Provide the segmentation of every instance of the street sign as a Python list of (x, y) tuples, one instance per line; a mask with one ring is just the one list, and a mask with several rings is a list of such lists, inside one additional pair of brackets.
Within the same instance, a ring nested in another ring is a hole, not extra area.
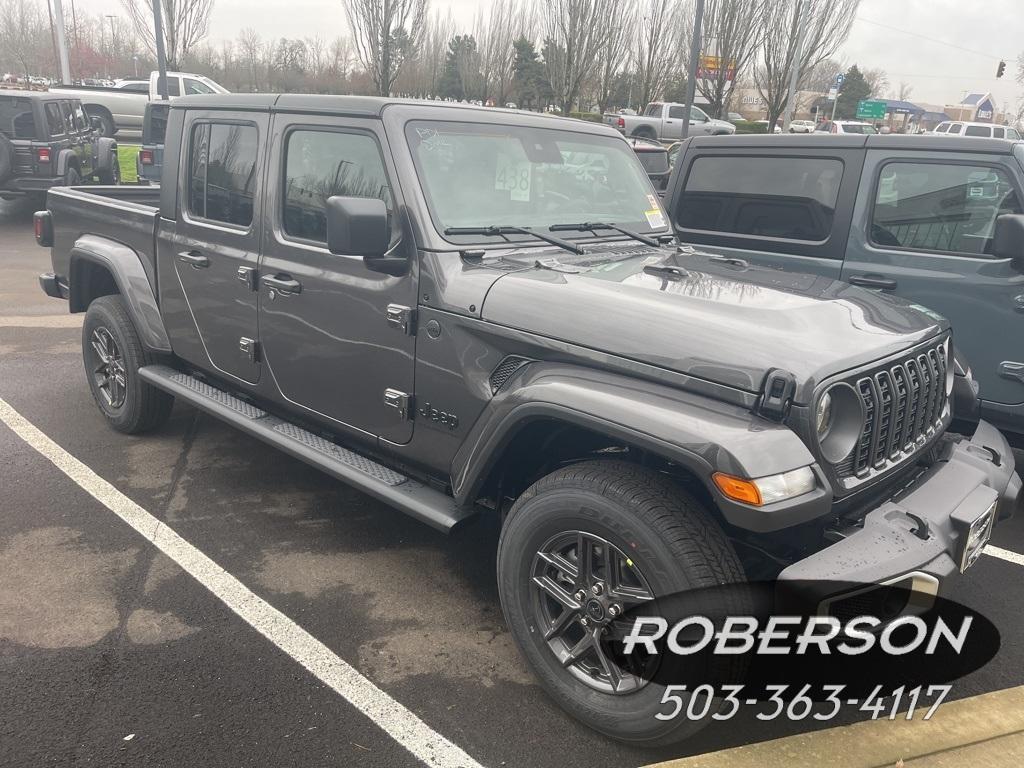
[(875, 100), (860, 100), (857, 105), (856, 116), (859, 119), (884, 119), (887, 111), (887, 106), (885, 101)]
[(835, 83), (836, 87), (840, 87), (845, 80), (845, 75), (842, 73), (838, 73), (835, 77)]
[(837, 87), (831, 87), (828, 93), (828, 100), (835, 101), (837, 97), (838, 91)]

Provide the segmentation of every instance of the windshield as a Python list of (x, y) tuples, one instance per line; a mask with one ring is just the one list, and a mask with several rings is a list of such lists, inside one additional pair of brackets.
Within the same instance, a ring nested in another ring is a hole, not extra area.
[(552, 225), (591, 221), (610, 222), (641, 232), (662, 231), (666, 225), (658, 200), (642, 167), (627, 144), (620, 138), (562, 130), (485, 124), (414, 121), (407, 126), (407, 136), (420, 182), (437, 229), (497, 226), (517, 226), (545, 230)]

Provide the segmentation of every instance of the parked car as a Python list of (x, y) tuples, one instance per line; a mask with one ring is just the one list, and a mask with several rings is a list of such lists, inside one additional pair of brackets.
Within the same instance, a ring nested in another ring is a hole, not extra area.
[[(113, 136), (120, 130), (142, 130), (146, 104), (151, 100), (158, 99), (158, 73), (153, 71), (148, 80), (127, 79), (119, 81), (110, 86), (51, 86), (50, 91), (82, 100), (87, 114), (100, 120), (102, 135)], [(167, 91), (171, 99), (184, 95), (219, 93), (229, 93), (226, 89), (211, 79), (200, 75), (180, 72), (167, 72)]]
[(104, 184), (120, 184), (120, 172), (117, 160), (117, 146), (114, 140), (100, 137), (88, 119), (79, 100), (52, 93), (0, 89), (0, 198), (7, 199), (28, 195), (44, 200), (46, 191), (55, 185), (74, 186), (93, 179)]
[(154, 184), (159, 183), (162, 171), (165, 135), (169, 110), (169, 102), (161, 100), (149, 102), (146, 107), (140, 146), (136, 159), (136, 168), (139, 184)]
[(931, 133), (935, 135), (959, 135), (976, 138), (992, 138), (1018, 140), (1022, 138), (1019, 132), (1013, 127), (987, 123), (959, 121), (945, 121), (938, 124)]
[[(636, 116), (613, 113), (604, 115), (604, 122), (625, 135), (667, 141), (675, 140), (681, 138), (685, 104), (653, 102), (646, 107), (642, 115)], [(689, 135), (721, 135), (735, 133), (736, 127), (731, 123), (711, 118), (698, 107), (692, 105), (690, 114)]]
[(752, 263), (839, 279), (876, 291), (897, 295), (950, 319), (957, 346), (970, 362), (980, 388), (981, 416), (1004, 429), (1024, 435), (1024, 261), (1010, 232), (1024, 210), (1024, 143), (1007, 140), (895, 136), (840, 136), (829, 142), (798, 136), (775, 139), (747, 136), (734, 140), (699, 139), (688, 142), (671, 183), (669, 208), (679, 237), (685, 242), (716, 248)]
[(789, 133), (810, 133), (814, 131), (817, 125), (814, 120), (792, 120), (790, 123)]
[(669, 162), (668, 151), (663, 144), (655, 140), (634, 137), (628, 140), (647, 174), (650, 181), (659, 194), (663, 194), (666, 189), (671, 168)]
[(851, 134), (870, 135), (878, 133), (877, 129), (871, 124), (866, 122), (846, 120), (838, 120), (834, 121), (823, 121), (817, 124), (814, 132), (818, 134)]
[[(1006, 439), (984, 421), (970, 438), (949, 433), (953, 364), (948, 321), (920, 307), (830, 279), (744, 266), (720, 254), (677, 247), (655, 192), (626, 142), (603, 124), (449, 104), (360, 97), (256, 94), (183, 98), (170, 104), (162, 188), (51, 189), (46, 210), (36, 214), (38, 240), (51, 248), (53, 271), (40, 277), (42, 288), (85, 314), (82, 337), (88, 385), (106, 423), (125, 434), (154, 430), (169, 417), (174, 399), (191, 404), (445, 532), (477, 515), (492, 515), (499, 532), (496, 587), (512, 636), (549, 695), (581, 721), (610, 736), (645, 746), (679, 740), (702, 726), (684, 717), (662, 720), (664, 684), (614, 663), (615, 618), (662, 595), (763, 577), (860, 581), (856, 590), (823, 584), (821, 611), (842, 614), (891, 599), (893, 582), (930, 592), (978, 558), (995, 518), (1016, 506), (1021, 486)], [(859, 392), (898, 369), (914, 378), (893, 404), (879, 395), (865, 411)], [(605, 167), (605, 175), (580, 176), (585, 167)]]
[(727, 113), (727, 120), (734, 123), (738, 121), (744, 121), (745, 119), (741, 113), (731, 111)]
[[(768, 125), (769, 121), (766, 119), (758, 119), (760, 120), (753, 121), (753, 123), (764, 127), (764, 133), (769, 133), (768, 129)], [(782, 132), (782, 127), (779, 121), (777, 120), (773, 127), (771, 133), (778, 134)]]

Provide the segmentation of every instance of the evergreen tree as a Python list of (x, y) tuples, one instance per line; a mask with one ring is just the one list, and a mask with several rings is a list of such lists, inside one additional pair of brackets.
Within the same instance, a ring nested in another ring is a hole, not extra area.
[(546, 79), (544, 69), (533, 43), (522, 35), (513, 42), (514, 52), (514, 60), (512, 84), (512, 95), (518, 106), (524, 109), (544, 108), (551, 91)]
[(449, 43), (444, 66), (438, 89), (440, 97), (458, 100), (471, 99), (477, 96), (476, 92), (479, 79), (479, 56), (475, 39), (472, 35), (456, 35)]
[(836, 119), (855, 119), (858, 102), (869, 98), (871, 94), (871, 87), (856, 64), (846, 72), (844, 81), (839, 89), (836, 107)]

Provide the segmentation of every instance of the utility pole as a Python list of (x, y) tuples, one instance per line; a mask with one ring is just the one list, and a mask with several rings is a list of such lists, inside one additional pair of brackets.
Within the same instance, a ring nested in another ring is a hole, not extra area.
[(116, 16), (108, 14), (106, 16), (110, 23), (110, 52), (107, 60), (108, 78), (110, 75), (110, 63), (114, 56), (115, 40), (115, 30), (114, 21)]
[[(787, 100), (783, 118), (782, 132), (788, 132), (790, 125), (795, 105), (795, 97), (802, 55), (804, 39), (807, 27), (807, 22), (810, 13), (804, 14), (804, 0), (797, 0), (795, 22), (798, 29), (795, 51), (791, 69)], [(774, 131), (774, 126), (768, 126), (769, 135)]]
[(685, 140), (688, 136), (691, 112), (695, 96), (696, 80), (701, 44), (701, 31), (704, 6), (704, 0), (695, 0), (695, 9), (694, 24), (687, 78), (683, 123), (680, 137)]
[(152, 4), (154, 16), (154, 29), (157, 59), (158, 68), (157, 93), (160, 99), (165, 100), (169, 100), (168, 93), (166, 63), (166, 55), (164, 41), (162, 19), (161, 0), (154, 0)]
[(70, 70), (65, 35), (65, 30), (62, 3), (62, 0), (53, 0), (54, 5), (53, 8), (58, 56), (60, 67), (62, 85), (71, 85)]

